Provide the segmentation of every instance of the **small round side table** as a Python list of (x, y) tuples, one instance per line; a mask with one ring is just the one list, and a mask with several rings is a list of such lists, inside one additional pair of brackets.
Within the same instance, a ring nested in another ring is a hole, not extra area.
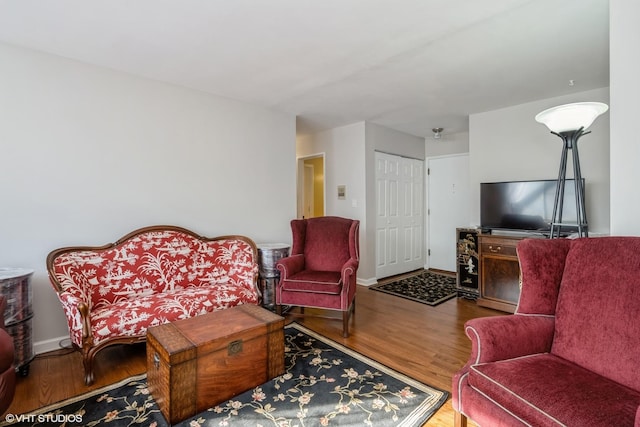
[(279, 280), (280, 276), (279, 272), (276, 267), (277, 262), (281, 259), (289, 256), (290, 245), (282, 243), (263, 243), (257, 245), (258, 249), (259, 267), (259, 284), (262, 295), (262, 306), (272, 311), (275, 311), (275, 287)]

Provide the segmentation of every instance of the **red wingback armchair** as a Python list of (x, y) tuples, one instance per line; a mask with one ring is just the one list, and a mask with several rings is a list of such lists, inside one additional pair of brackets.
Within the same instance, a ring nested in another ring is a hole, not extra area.
[(521, 268), (521, 293), (515, 315), (472, 319), (465, 324), (465, 331), (472, 343), (472, 351), (468, 362), (452, 379), (452, 404), (456, 414), (456, 426), (465, 426), (467, 416), (479, 425), (496, 427), (507, 426), (640, 426), (640, 369), (638, 365), (640, 342), (640, 237), (601, 237), (576, 239), (525, 239), (518, 244), (517, 251)]
[(4, 318), (4, 313), (6, 305), (6, 300), (4, 296), (0, 296), (0, 414), (3, 414), (8, 408), (12, 402), (15, 393), (16, 377), (14, 363), (14, 347), (13, 338), (9, 335), (5, 329)]
[(282, 315), (282, 306), (308, 307), (342, 311), (343, 336), (348, 337), (349, 317), (354, 310), (356, 287), (356, 275), (359, 263), (359, 221), (345, 218), (328, 216), (291, 221), (293, 241), (290, 256), (279, 261), (276, 266), (280, 273), (280, 280), (276, 287), (276, 312)]

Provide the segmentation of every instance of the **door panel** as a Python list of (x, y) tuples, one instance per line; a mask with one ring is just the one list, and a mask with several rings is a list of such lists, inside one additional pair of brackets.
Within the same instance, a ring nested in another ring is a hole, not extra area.
[(429, 268), (456, 272), (456, 228), (470, 226), (469, 183), (469, 164), (468, 155), (457, 155), (430, 159), (428, 161), (429, 172), (428, 177), (428, 245), (429, 251), (428, 264)]
[(376, 230), (376, 248), (377, 254), (376, 277), (381, 278), (421, 268), (424, 266), (424, 247), (423, 243), (424, 217), (423, 212), (424, 162), (383, 153), (376, 153), (376, 203), (377, 207)]

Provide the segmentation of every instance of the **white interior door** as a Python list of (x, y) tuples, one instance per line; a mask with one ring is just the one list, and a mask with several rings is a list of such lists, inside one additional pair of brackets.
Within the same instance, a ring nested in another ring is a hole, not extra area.
[(376, 152), (376, 277), (380, 278), (398, 274), (424, 267), (424, 162), (420, 160), (404, 158), (399, 156)]
[(428, 194), (427, 198), (428, 220), (428, 268), (456, 272), (456, 228), (470, 226), (469, 181), (469, 159), (467, 154), (428, 159)]

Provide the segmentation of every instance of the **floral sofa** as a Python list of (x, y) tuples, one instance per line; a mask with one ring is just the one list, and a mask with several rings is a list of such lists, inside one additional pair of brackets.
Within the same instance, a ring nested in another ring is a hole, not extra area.
[(472, 352), (467, 364), (453, 377), (452, 403), (456, 413), (455, 425), (465, 426), (467, 416), (481, 426), (499, 427), (504, 426), (640, 426), (640, 237), (601, 237), (576, 239), (527, 239), (520, 242), (517, 248), (521, 270), (521, 294), (515, 314), (511, 315), (472, 319), (465, 324), (465, 331), (472, 343)]
[(252, 240), (243, 236), (202, 237), (186, 229), (173, 226), (150, 226), (131, 232), (114, 243), (99, 247), (67, 247), (52, 251), (47, 258), (47, 267), (50, 280), (57, 293), (67, 319), (72, 344), (82, 352), (86, 385), (94, 382), (93, 363), (96, 353), (110, 345), (145, 341), (148, 327), (242, 304), (259, 304), (259, 294), (257, 283), (257, 248)]

